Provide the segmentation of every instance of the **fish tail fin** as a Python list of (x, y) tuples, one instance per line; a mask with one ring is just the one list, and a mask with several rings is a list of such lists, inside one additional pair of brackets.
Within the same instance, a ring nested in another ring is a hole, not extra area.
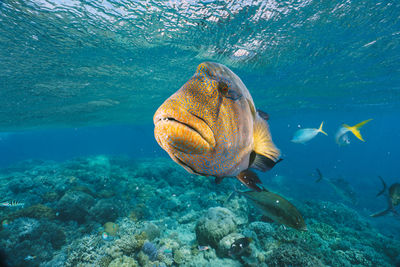
[(279, 156), (280, 158), (280, 151), (275, 145), (272, 140), (271, 134), (270, 133), (268, 124), (266, 120), (257, 113), (256, 115), (253, 132), (254, 146), (253, 151), (254, 149), (255, 155), (254, 153), (250, 163), (255, 165), (251, 166), (260, 170), (265, 171), (269, 170), (274, 167), (274, 165), (280, 161)]
[(318, 176), (318, 178), (315, 182), (317, 183), (321, 181), (323, 178), (323, 176), (321, 172), (317, 167), (316, 169)]
[(363, 139), (359, 130), (362, 126), (372, 120), (373, 119), (369, 119), (352, 126), (350, 126), (346, 124), (343, 124), (343, 128), (344, 127), (348, 129), (360, 140), (364, 142), (366, 141)]
[(322, 129), (324, 123), (323, 120), (318, 130), (320, 132), (326, 135), (327, 137), (328, 134), (324, 131)]
[(381, 195), (386, 191), (387, 187), (386, 183), (385, 182), (381, 176), (378, 176), (380, 179), (383, 185), (383, 189), (379, 192), (378, 193), (376, 196), (380, 196)]
[[(395, 210), (392, 202), (389, 196), (387, 196), (388, 198), (388, 208), (385, 210), (375, 213), (369, 216), (373, 217), (377, 217), (385, 215), (390, 212), (391, 212), (397, 216), (400, 217), (400, 214)], [(383, 183), (383, 180), (382, 181)], [(386, 187), (386, 184), (385, 185)]]

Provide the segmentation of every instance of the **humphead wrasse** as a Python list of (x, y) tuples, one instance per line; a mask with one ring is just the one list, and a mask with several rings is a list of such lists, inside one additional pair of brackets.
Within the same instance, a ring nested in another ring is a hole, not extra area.
[(272, 140), (267, 121), (268, 115), (262, 111), (256, 110), (252, 97), (240, 78), (225, 66), (217, 63), (206, 62), (199, 65), (194, 76), (160, 106), (154, 115), (155, 137), (158, 143), (170, 156), (174, 161), (184, 167), (188, 172), (205, 176), (215, 176), (217, 184), (225, 177), (236, 177), (249, 188), (259, 191), (262, 190), (256, 185), (261, 183), (260, 179), (248, 168), (253, 168), (265, 171), (269, 170), (279, 161), (280, 152)]

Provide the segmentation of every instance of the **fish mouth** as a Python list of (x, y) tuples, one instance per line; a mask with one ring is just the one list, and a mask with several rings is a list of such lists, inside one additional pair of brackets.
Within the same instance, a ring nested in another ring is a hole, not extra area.
[(168, 151), (167, 148), (171, 147), (181, 152), (189, 154), (202, 154), (213, 149), (215, 146), (215, 138), (213, 132), (204, 119), (190, 112), (181, 109), (175, 110), (157, 111), (154, 117), (155, 131), (155, 135), (157, 140), (162, 147)]

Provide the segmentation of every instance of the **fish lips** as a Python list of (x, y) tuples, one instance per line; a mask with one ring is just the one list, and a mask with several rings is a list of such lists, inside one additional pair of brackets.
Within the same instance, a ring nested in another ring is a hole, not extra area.
[(211, 150), (215, 147), (215, 140), (213, 132), (205, 121), (199, 117), (186, 111), (178, 110), (180, 111), (172, 110), (157, 112), (154, 117), (155, 130), (155, 135), (158, 142), (167, 152), (172, 152), (170, 148), (188, 154), (203, 154)]

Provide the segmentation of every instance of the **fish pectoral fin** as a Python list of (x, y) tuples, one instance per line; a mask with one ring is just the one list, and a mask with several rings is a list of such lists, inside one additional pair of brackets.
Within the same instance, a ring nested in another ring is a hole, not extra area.
[(261, 171), (265, 172), (271, 169), (279, 162), (283, 160), (282, 158), (278, 159), (276, 162), (273, 160), (267, 157), (257, 153), (253, 151), (250, 156), (250, 168), (254, 168)]
[(272, 168), (275, 164), (279, 162), (280, 152), (273, 142), (272, 139), (267, 121), (257, 114), (254, 124), (253, 137), (254, 143), (254, 147), (253, 149), (256, 155), (255, 154), (254, 160), (249, 163), (254, 164), (254, 168), (258, 168), (263, 171), (266, 171)]
[(261, 110), (257, 109), (257, 112), (260, 117), (266, 121), (270, 120), (269, 119), (269, 114)]
[(256, 184), (262, 184), (261, 180), (259, 178), (256, 173), (248, 169), (238, 173), (240, 174), (236, 176), (236, 178), (249, 188), (258, 192), (260, 192), (263, 190)]

